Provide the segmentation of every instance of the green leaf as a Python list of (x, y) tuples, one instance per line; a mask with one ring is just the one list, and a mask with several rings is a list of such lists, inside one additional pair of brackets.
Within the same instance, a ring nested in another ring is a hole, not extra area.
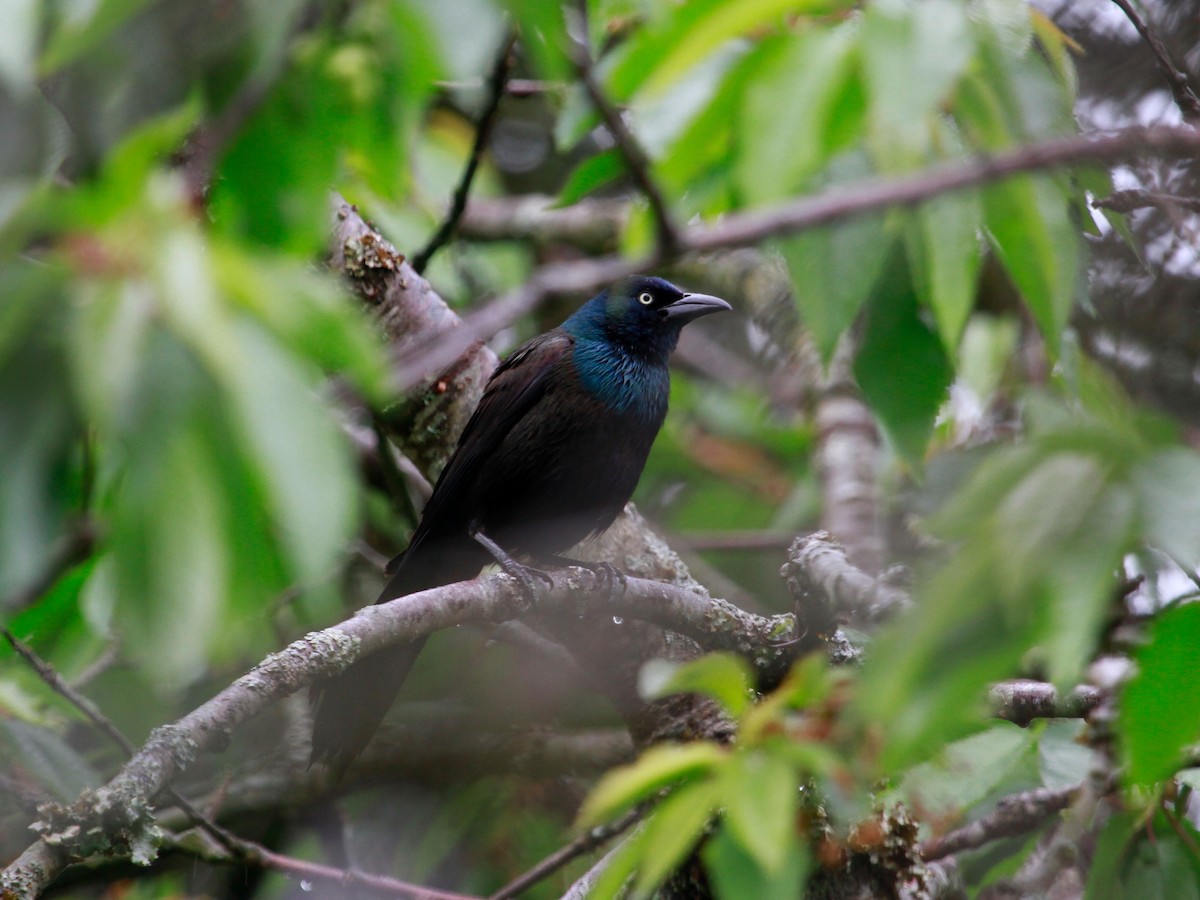
[(920, 764), (905, 774), (897, 793), (911, 808), (925, 810), (931, 816), (943, 816), (963, 813), (982, 801), (1013, 778), (1029, 760), (1035, 737), (1030, 731), (1008, 723), (999, 723), (980, 733), (952, 743), (942, 750), (934, 761)]
[(720, 771), (720, 802), (725, 811), (724, 826), (765, 872), (776, 873), (780, 871), (796, 839), (795, 812), (799, 797), (799, 781), (797, 773), (785, 758), (764, 748), (735, 754)]
[(1085, 722), (1073, 720), (1049, 720), (1045, 724), (1038, 738), (1038, 751), (1039, 771), (1043, 786), (1053, 790), (1065, 789), (1081, 783), (1088, 775), (1094, 763), (1095, 752), (1083, 742)]
[(610, 183), (625, 173), (625, 161), (618, 150), (610, 149), (584, 160), (573, 172), (559, 194), (557, 206), (566, 206), (574, 203), (593, 191)]
[(953, 368), (938, 337), (922, 318), (902, 257), (896, 253), (897, 264), (889, 267), (887, 275), (877, 282), (866, 317), (866, 326), (854, 364), (855, 377), (864, 395), (901, 455), (914, 467), (920, 468), (935, 418), (945, 399), (953, 376)]
[(650, 897), (655, 890), (686, 857), (703, 835), (706, 826), (714, 814), (718, 793), (716, 784), (704, 782), (686, 785), (676, 789), (658, 805), (646, 823), (633, 893), (633, 897)]
[(519, 25), (523, 49), (530, 53), (540, 74), (547, 80), (565, 79), (572, 70), (567, 51), (567, 35), (564, 14), (567, 7), (558, 3), (548, 3), (543, 0), (506, 0), (505, 4)]
[(681, 745), (658, 745), (648, 750), (633, 764), (614, 770), (607, 774), (593, 790), (581, 809), (579, 819), (583, 825), (596, 824), (611, 819), (633, 805), (651, 797), (665, 787), (707, 775), (727, 759), (727, 753), (716, 744), (705, 742), (695, 742)]
[(859, 311), (870, 295), (889, 255), (891, 242), (887, 235), (882, 216), (866, 215), (839, 224), (811, 230), (794, 237), (778, 240), (776, 245), (788, 265), (801, 315), (824, 358), (831, 356), (841, 336), (854, 321)]
[(1033, 176), (1018, 176), (989, 186), (983, 189), (987, 233), (1004, 267), (1023, 296), (1051, 349), (1057, 350), (1072, 307), (1079, 271), (1077, 230), (1070, 221), (1062, 192), (1049, 179)]
[(38, 75), (35, 66), (39, 40), (39, 4), (34, 0), (9, 0), (4, 9), (5, 26), (0, 31), (0, 77), (13, 97), (25, 96), (36, 89)]
[(828, 12), (846, 5), (838, 0), (746, 0), (732, 4), (722, 0), (696, 0), (672, 8), (669, 16), (642, 29), (626, 44), (605, 80), (609, 89), (616, 100), (628, 100), (639, 89), (652, 96), (672, 85), (710, 54), (728, 41), (753, 31), (780, 23), (786, 15)]
[(729, 653), (711, 653), (682, 665), (666, 664), (662, 666), (645, 665), (640, 680), (641, 693), (650, 700), (680, 693), (699, 693), (712, 697), (732, 716), (738, 717), (749, 705), (753, 681), (749, 666), (742, 657)]
[(1164, 611), (1150, 629), (1149, 641), (1136, 652), (1137, 671), (1122, 693), (1117, 723), (1128, 783), (1136, 785), (1150, 785), (1169, 777), (1183, 762), (1185, 748), (1200, 740), (1200, 692), (1179, 688), (1193, 683), (1195, 676), (1195, 650), (1200, 644), (1200, 604), (1186, 604)]
[(1134, 812), (1118, 813), (1106, 823), (1098, 841), (1084, 896), (1086, 900), (1200, 900), (1200, 867), (1194, 851), (1199, 836), (1188, 820), (1179, 819), (1172, 825), (1161, 812), (1144, 824)]
[(978, 193), (973, 189), (945, 194), (928, 201), (918, 208), (906, 233), (913, 281), (923, 303), (932, 310), (942, 344), (948, 353), (953, 353), (957, 348), (975, 301), (977, 279), (982, 258), (980, 239), (982, 208)]
[(781, 866), (772, 872), (759, 865), (741, 841), (733, 839), (728, 828), (723, 826), (706, 842), (703, 852), (706, 869), (720, 900), (743, 900), (747, 898), (782, 898), (799, 897), (813, 864), (807, 847), (794, 837)]
[(740, 139), (734, 170), (738, 191), (747, 206), (773, 202), (793, 193), (860, 132), (865, 109), (855, 67), (857, 56), (857, 34), (852, 26), (791, 35), (763, 45), (745, 85), (745, 94), (738, 113), (736, 133)]
[(920, 165), (929, 151), (943, 104), (973, 55), (974, 45), (968, 23), (966, 5), (952, 0), (923, 0), (919, 3), (877, 2), (868, 6), (863, 17), (861, 57), (870, 101), (869, 128), (871, 132), (873, 154), (880, 169), (893, 172)]
[(41, 60), (41, 72), (43, 76), (51, 74), (96, 47), (116, 30), (130, 20), (147, 4), (147, 0), (98, 0), (96, 4), (91, 4), (85, 14), (74, 16), (62, 22), (51, 33), (46, 43)]
[(1135, 470), (1133, 482), (1137, 493), (1145, 540), (1169, 553), (1186, 568), (1200, 567), (1200, 455), (1189, 449), (1178, 447), (1160, 452), (1143, 461)]

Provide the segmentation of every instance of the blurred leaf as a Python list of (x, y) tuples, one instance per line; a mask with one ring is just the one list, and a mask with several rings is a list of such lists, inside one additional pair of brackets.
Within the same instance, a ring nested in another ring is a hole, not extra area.
[[(1086, 900), (1197, 900), (1200, 896), (1200, 868), (1194, 848), (1200, 836), (1187, 820), (1178, 820), (1172, 828), (1161, 811), (1150, 823), (1143, 824), (1134, 812), (1116, 814), (1106, 823), (1098, 841), (1084, 896)], [(1175, 828), (1186, 835), (1187, 844)]]
[(1072, 306), (1078, 275), (1078, 233), (1068, 216), (1063, 195), (1050, 180), (1032, 176), (1019, 176), (988, 186), (983, 191), (987, 232), (998, 255), (1029, 307), (1052, 351), (1056, 352)]
[(913, 282), (922, 300), (932, 311), (943, 346), (948, 353), (955, 352), (975, 302), (977, 290), (976, 284), (982, 257), (980, 241), (982, 211), (978, 193), (970, 190), (948, 193), (923, 203), (914, 213), (914, 220), (906, 232)]
[(938, 337), (922, 318), (902, 257), (897, 253), (893, 258), (898, 264), (888, 267), (887, 275), (877, 281), (866, 316), (866, 326), (854, 363), (855, 377), (867, 401), (876, 413), (900, 454), (914, 467), (920, 467), (936, 415), (946, 397), (953, 375), (953, 369)]
[(1085, 723), (1081, 721), (1052, 719), (1046, 722), (1038, 738), (1038, 755), (1040, 776), (1044, 787), (1054, 790), (1065, 789), (1081, 783), (1088, 775), (1094, 763), (1095, 752), (1083, 743)]
[(720, 900), (743, 900), (743, 898), (800, 897), (812, 865), (807, 847), (794, 838), (783, 860), (783, 865), (773, 872), (759, 865), (742, 843), (731, 836), (727, 827), (722, 827), (706, 842), (703, 852), (706, 869)]
[(656, 699), (679, 693), (699, 693), (714, 698), (731, 716), (738, 717), (750, 703), (752, 680), (749, 665), (739, 656), (729, 653), (711, 653), (682, 665), (667, 664), (660, 668), (649, 663), (641, 670), (640, 691), (647, 699)]
[(1150, 629), (1149, 641), (1135, 653), (1136, 673), (1123, 690), (1117, 722), (1128, 783), (1135, 785), (1150, 785), (1168, 777), (1182, 764), (1184, 749), (1200, 740), (1200, 692), (1177, 689), (1193, 682), (1195, 670), (1195, 650), (1200, 644), (1200, 604), (1185, 604), (1164, 611)]
[(975, 806), (1012, 778), (1014, 773), (1028, 760), (1034, 744), (1034, 736), (1030, 731), (1008, 723), (998, 723), (980, 733), (946, 745), (933, 761), (920, 764), (907, 772), (897, 790), (898, 796), (911, 808), (925, 810), (932, 816), (954, 815)]
[(1133, 480), (1138, 496), (1145, 539), (1149, 543), (1164, 550), (1189, 569), (1200, 567), (1200, 455), (1189, 449), (1178, 447), (1159, 452), (1143, 461), (1135, 471)]
[(73, 802), (85, 789), (98, 787), (101, 782), (99, 775), (84, 758), (57, 734), (46, 728), (5, 717), (0, 719), (0, 730), (6, 739), (4, 743), (11, 749), (18, 762), (35, 777), (39, 785), (64, 803)]
[(715, 744), (704, 742), (685, 744), (660, 744), (649, 749), (634, 763), (609, 772), (594, 789), (580, 810), (579, 819), (582, 824), (596, 824), (611, 819), (633, 805), (651, 797), (663, 788), (709, 774), (727, 758), (727, 753)]
[(651, 96), (673, 84), (711, 53), (726, 42), (760, 28), (778, 24), (788, 14), (812, 14), (828, 12), (845, 5), (837, 0), (745, 0), (731, 4), (723, 0), (695, 0), (672, 8), (668, 16), (641, 29), (622, 47), (617, 60), (608, 74), (607, 85), (616, 100), (625, 100), (641, 89)]
[(845, 330), (853, 323), (859, 311), (870, 295), (889, 255), (891, 242), (880, 215), (866, 215), (835, 225), (809, 230), (795, 237), (779, 240), (776, 245), (788, 264), (801, 314), (823, 357), (828, 360)]
[(856, 66), (858, 50), (856, 30), (849, 25), (831, 30), (816, 30), (764, 42), (745, 85), (745, 95), (737, 112), (736, 133), (740, 139), (733, 169), (742, 201), (748, 205), (776, 202), (794, 192), (860, 132), (864, 110)]
[(98, 0), (93, 4), (72, 4), (73, 15), (60, 22), (51, 32), (46, 42), (41, 61), (41, 75), (49, 75), (96, 47), (119, 27), (132, 18), (147, 4), (147, 0)]
[(36, 88), (38, 74), (35, 67), (39, 40), (39, 3), (35, 0), (8, 0), (4, 7), (4, 28), (0, 29), (0, 78), (13, 96), (27, 95)]
[(863, 17), (861, 58), (870, 102), (869, 124), (874, 159), (884, 172), (911, 168), (923, 162), (937, 128), (936, 119), (943, 103), (973, 56), (974, 47), (965, 5), (951, 0), (923, 0), (917, 4), (889, 0), (868, 5)]
[(11, 309), (1, 316), (4, 330), (0, 335), (0, 469), (5, 474), (0, 480), (0, 597), (24, 586), (40, 573), (58, 537), (63, 534), (76, 497), (71, 495), (72, 473), (83, 428), (66, 373), (66, 361), (58, 337), (64, 312), (58, 294), (59, 274), (17, 264), (0, 268), (0, 283), (6, 290), (3, 306)]
[(788, 853), (795, 845), (795, 811), (799, 798), (799, 775), (785, 758), (766, 749), (738, 752), (720, 770), (720, 803), (724, 810), (723, 828), (730, 833), (767, 873), (779, 873), (783, 867)]
[(637, 897), (650, 897), (655, 890), (682, 861), (703, 835), (705, 827), (714, 814), (718, 798), (717, 784), (705, 782), (689, 784), (677, 788), (655, 808), (646, 823), (641, 844), (641, 854), (632, 896)]
[(566, 206), (576, 202), (593, 191), (615, 180), (625, 172), (625, 161), (617, 149), (610, 149), (584, 160), (573, 172), (559, 194), (557, 206)]
[(566, 78), (572, 69), (568, 52), (568, 39), (564, 14), (567, 7), (556, 3), (548, 3), (541, 0), (506, 0), (505, 4), (519, 25), (523, 49), (532, 55), (538, 71), (543, 78), (550, 80)]

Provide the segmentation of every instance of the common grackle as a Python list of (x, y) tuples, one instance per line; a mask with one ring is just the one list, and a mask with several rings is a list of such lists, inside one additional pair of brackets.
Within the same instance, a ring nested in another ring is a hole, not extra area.
[[(669, 383), (668, 359), (686, 322), (731, 307), (721, 298), (686, 293), (660, 277), (633, 277), (593, 297), (559, 327), (524, 344), (496, 369), (433, 491), (407, 549), (389, 564), (390, 578), (377, 603), (473, 577), (493, 558), (475, 536), (481, 533), (508, 553), (536, 560), (551, 560), (586, 537), (608, 528), (632, 495), (667, 410)], [(353, 664), (342, 674), (317, 686), (312, 758), (341, 769), (353, 759), (372, 737), (425, 642), (420, 640), (382, 650)]]

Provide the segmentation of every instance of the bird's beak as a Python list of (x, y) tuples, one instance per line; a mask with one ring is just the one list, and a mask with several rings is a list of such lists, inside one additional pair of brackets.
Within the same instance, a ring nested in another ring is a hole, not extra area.
[(709, 295), (691, 293), (684, 296), (664, 308), (666, 318), (686, 322), (709, 314), (732, 309), (729, 303), (717, 297)]

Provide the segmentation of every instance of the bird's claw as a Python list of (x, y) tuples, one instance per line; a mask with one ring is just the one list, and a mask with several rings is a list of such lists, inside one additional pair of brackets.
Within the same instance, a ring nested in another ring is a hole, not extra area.
[(614, 599), (621, 596), (626, 592), (628, 585), (628, 579), (625, 573), (612, 564), (606, 561), (585, 566), (591, 573), (596, 583), (602, 585), (609, 598)]

